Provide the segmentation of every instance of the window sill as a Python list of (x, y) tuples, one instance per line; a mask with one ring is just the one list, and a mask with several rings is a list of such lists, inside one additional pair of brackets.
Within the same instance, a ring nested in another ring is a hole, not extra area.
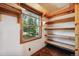
[(27, 40), (23, 38), (22, 39), (20, 42), (20, 44), (26, 43), (32, 41), (40, 39), (42, 37), (32, 37), (34, 38), (27, 39)]

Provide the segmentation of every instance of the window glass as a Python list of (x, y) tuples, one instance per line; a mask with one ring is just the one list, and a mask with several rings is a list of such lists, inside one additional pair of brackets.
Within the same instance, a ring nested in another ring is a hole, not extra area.
[(40, 37), (40, 16), (34, 14), (30, 12), (27, 13), (29, 14), (24, 14), (23, 12), (22, 17), (22, 25), (23, 33), (23, 37), (25, 40), (29, 40), (30, 38), (39, 37)]

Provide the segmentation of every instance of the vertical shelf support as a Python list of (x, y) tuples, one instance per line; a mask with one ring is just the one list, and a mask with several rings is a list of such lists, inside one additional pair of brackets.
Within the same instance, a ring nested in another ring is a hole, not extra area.
[(75, 29), (75, 45), (76, 43), (75, 50), (75, 55), (78, 56), (79, 56), (79, 4), (75, 4), (75, 26), (76, 24)]

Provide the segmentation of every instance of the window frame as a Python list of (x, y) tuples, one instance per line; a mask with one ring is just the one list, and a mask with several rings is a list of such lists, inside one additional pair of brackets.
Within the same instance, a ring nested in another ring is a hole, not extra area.
[[(21, 39), (20, 43), (24, 43), (28, 42), (39, 39), (42, 37), (42, 20), (41, 22), (42, 18), (43, 17), (39, 16), (40, 17), (39, 21), (40, 19), (39, 29), (40, 27), (39, 33), (39, 37), (28, 38), (31, 40), (25, 40), (27, 39), (23, 38), (23, 30), (21, 26)], [(31, 15), (26, 14), (24, 15), (30, 16), (35, 18), (37, 18)], [(24, 14), (23, 12), (22, 14)], [(33, 13), (33, 12), (32, 11), (32, 13)], [(22, 24), (21, 25), (22, 27)]]
[(22, 13), (19, 15), (18, 20), (19, 18), (20, 28), (20, 44), (21, 44), (32, 41), (36, 40), (40, 38), (42, 38), (42, 22), (43, 12), (41, 12), (35, 9), (28, 5), (24, 3), (19, 3), (16, 5), (18, 5), (26, 10), (30, 11), (31, 12), (40, 16), (40, 24), (41, 22), (40, 31), (40, 36), (41, 37), (37, 38), (36, 37), (31, 40), (27, 41), (22, 39), (23, 38), (22, 35), (22, 19), (21, 15)]
[[(38, 36), (40, 37), (35, 37), (29, 38), (27, 41), (26, 38), (23, 38), (23, 26), (22, 29), (22, 34), (21, 43), (23, 43), (31, 41), (38, 39), (42, 38), (41, 37), (41, 19), (40, 21), (41, 18), (36, 18), (38, 19), (40, 20), (39, 27), (39, 32)], [(37, 17), (35, 17), (31, 15), (25, 14), (26, 15), (30, 17), (31, 17), (35, 18)], [(22, 14), (24, 14), (23, 12)], [(41, 17), (40, 15), (39, 17)], [(23, 19), (22, 20), (23, 22)]]

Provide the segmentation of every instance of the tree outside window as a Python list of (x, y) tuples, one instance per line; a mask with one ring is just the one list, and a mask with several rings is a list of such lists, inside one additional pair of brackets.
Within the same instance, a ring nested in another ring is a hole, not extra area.
[(31, 16), (26, 14), (22, 14), (22, 25), (23, 33), (23, 37), (25, 40), (29, 40), (34, 37), (39, 37), (40, 35), (40, 18), (34, 17), (36, 16)]

